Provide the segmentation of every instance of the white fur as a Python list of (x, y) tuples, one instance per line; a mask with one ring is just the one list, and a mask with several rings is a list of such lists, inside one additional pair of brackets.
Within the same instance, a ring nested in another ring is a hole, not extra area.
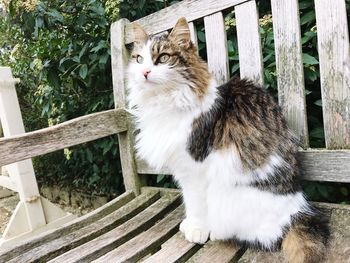
[[(136, 117), (136, 124), (140, 131), (136, 138), (136, 146), (138, 155), (156, 169), (167, 167), (171, 170), (182, 188), (186, 211), (186, 218), (179, 228), (190, 242), (204, 243), (207, 239), (210, 231), (211, 239), (227, 239), (235, 237), (241, 240), (260, 241), (268, 248), (282, 235), (282, 229), (291, 223), (291, 215), (307, 210), (307, 204), (302, 194), (279, 195), (262, 191), (249, 186), (255, 180), (269, 180), (268, 176), (276, 167), (289, 165), (278, 154), (272, 153), (266, 164), (253, 172), (248, 173), (244, 172), (239, 156), (234, 148), (213, 152), (202, 162), (197, 162), (190, 156), (186, 150), (187, 139), (190, 133), (193, 120), (201, 114), (211, 108), (217, 96), (215, 80), (211, 81), (208, 91), (204, 99), (200, 99), (194, 94), (186, 80), (174, 70), (165, 65), (153, 65), (150, 53), (150, 43), (148, 42), (140, 53), (144, 59), (143, 63), (139, 64), (134, 61), (130, 62), (128, 83), (129, 91), (129, 105)], [(151, 70), (147, 80), (143, 76), (143, 69)]]

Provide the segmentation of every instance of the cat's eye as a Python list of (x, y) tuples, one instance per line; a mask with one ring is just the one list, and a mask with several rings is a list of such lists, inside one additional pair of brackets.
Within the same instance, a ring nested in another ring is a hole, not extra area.
[(165, 63), (169, 60), (170, 56), (171, 55), (166, 54), (162, 54), (159, 58), (159, 60), (158, 58), (159, 63)]
[(144, 59), (141, 55), (137, 55), (136, 59), (137, 63), (142, 64), (144, 60)]

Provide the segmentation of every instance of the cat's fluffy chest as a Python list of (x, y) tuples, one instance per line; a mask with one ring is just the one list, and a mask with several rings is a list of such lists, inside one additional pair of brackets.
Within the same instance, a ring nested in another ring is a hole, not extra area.
[(189, 166), (198, 165), (189, 155), (186, 149), (187, 142), (195, 115), (194, 113), (187, 113), (172, 111), (166, 111), (160, 112), (154, 109), (149, 109), (139, 113), (140, 118), (137, 118), (137, 127), (140, 131), (136, 138), (136, 146), (139, 157), (146, 160), (152, 167), (158, 170), (164, 167), (169, 168), (173, 173), (176, 168), (178, 168)]

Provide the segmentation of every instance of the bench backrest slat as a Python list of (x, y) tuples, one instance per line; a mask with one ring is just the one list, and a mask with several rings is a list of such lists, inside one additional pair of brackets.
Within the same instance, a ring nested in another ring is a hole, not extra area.
[(207, 56), (209, 71), (212, 72), (219, 85), (228, 81), (229, 77), (229, 68), (227, 52), (227, 40), (225, 28), (224, 19), (222, 14), (223, 13), (220, 12), (204, 17), (205, 32), (207, 52)]
[[(128, 22), (126, 19), (122, 19), (111, 25), (111, 51), (113, 79), (113, 87), (115, 103), (115, 108), (126, 108), (126, 82), (125, 80), (128, 61), (128, 52), (125, 46), (125, 27)], [(129, 122), (129, 130), (126, 132), (118, 134), (120, 157), (123, 174), (124, 183), (126, 190), (133, 190), (135, 194), (139, 194), (140, 186), (140, 180), (137, 173), (136, 163), (134, 159), (133, 130)]]
[(191, 39), (194, 44), (198, 50), (198, 45), (197, 30), (195, 24), (192, 22), (190, 22), (189, 25), (191, 35)]
[(241, 78), (247, 78), (253, 80), (262, 86), (264, 82), (263, 69), (262, 56), (260, 36), (259, 31), (259, 27), (258, 14), (256, 5), (255, 1), (250, 1), (245, 3), (235, 6), (235, 14), (237, 30), (238, 46), (239, 52), (240, 74)]
[(350, 71), (344, 67), (349, 67), (350, 60), (349, 37), (345, 1), (343, 0), (317, 0), (315, 3), (318, 38), (318, 45), (320, 68), (322, 97), (326, 147), (329, 149), (335, 149), (350, 148)]
[[(150, 34), (155, 34), (172, 28), (180, 17), (185, 17), (190, 22), (204, 17), (211, 14), (221, 11), (238, 4), (249, 0), (204, 0), (200, 1), (196, 0), (186, 0), (170, 6), (157, 12), (142, 18), (136, 21)], [(125, 43), (128, 44), (133, 42), (134, 38), (131, 24), (126, 27)]]
[(308, 148), (308, 131), (306, 115), (306, 109), (303, 66), (302, 57), (299, 15), (298, 0), (271, 0), (272, 11), (275, 49), (278, 89), (278, 95), (279, 103), (282, 108), (285, 117), (287, 118), (289, 126), (294, 130), (305, 148)]

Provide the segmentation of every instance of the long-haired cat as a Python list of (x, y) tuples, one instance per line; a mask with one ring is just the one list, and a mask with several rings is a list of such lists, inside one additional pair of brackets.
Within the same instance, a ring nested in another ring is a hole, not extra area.
[(140, 131), (136, 138), (137, 154), (156, 169), (167, 167), (171, 171), (182, 190), (186, 211), (186, 217), (180, 225), (180, 230), (188, 241), (204, 244), (210, 236), (210, 240), (233, 240), (238, 243), (271, 251), (282, 248), (290, 262), (317, 262), (322, 259), (329, 234), (326, 221), (305, 199), (298, 181), (299, 171), (296, 157), (297, 151), (297, 143), (274, 99), (262, 88), (255, 85), (251, 81), (234, 78), (221, 86), (217, 85), (206, 64), (197, 54), (196, 48), (191, 41), (189, 28), (185, 19), (181, 17), (169, 35), (149, 37), (139, 24), (134, 23), (135, 42), (128, 70), (129, 105), (135, 113), (137, 127)]

